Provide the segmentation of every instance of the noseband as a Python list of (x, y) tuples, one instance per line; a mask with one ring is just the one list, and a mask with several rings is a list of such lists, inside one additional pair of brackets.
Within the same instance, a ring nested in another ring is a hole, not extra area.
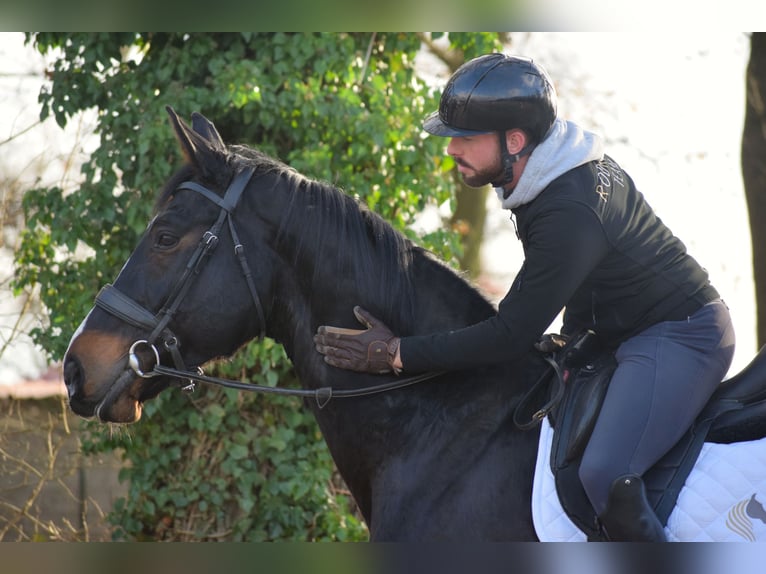
[[(245, 257), (244, 250), (236, 231), (232, 215), (243, 192), (253, 175), (254, 169), (248, 167), (237, 173), (232, 182), (222, 197), (196, 182), (188, 181), (181, 183), (176, 189), (194, 191), (219, 206), (220, 210), (217, 220), (203, 235), (182, 274), (171, 291), (165, 303), (156, 315), (111, 285), (104, 286), (96, 297), (95, 305), (134, 327), (150, 331), (150, 335), (145, 339), (136, 340), (131, 346), (129, 353), (129, 365), (139, 376), (147, 378), (160, 375), (155, 369), (160, 366), (159, 353), (155, 344), (159, 340), (170, 353), (177, 371), (191, 375), (181, 357), (179, 339), (168, 326), (190, 289), (194, 277), (200, 273), (208, 257), (217, 246), (224, 222), (228, 224), (237, 257), (248, 286), (258, 317), (260, 330), (259, 339), (265, 337), (265, 318), (263, 308), (255, 286), (252, 273)], [(146, 349), (151, 352), (154, 363), (152, 369), (143, 369), (137, 352)], [(186, 391), (194, 391), (194, 382), (190, 377), (182, 387)]]

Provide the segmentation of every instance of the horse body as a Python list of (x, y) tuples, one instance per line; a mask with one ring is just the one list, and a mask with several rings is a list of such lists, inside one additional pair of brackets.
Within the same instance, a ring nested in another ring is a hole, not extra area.
[[(396, 391), (390, 395), (332, 402), (316, 415), (337, 466), (353, 494), (369, 526), (373, 540), (413, 540), (470, 539), (483, 540), (534, 539), (529, 504), (535, 449), (534, 433), (528, 437), (508, 432), (511, 421), (511, 407), (508, 403), (490, 404), (490, 399), (504, 400), (496, 393), (490, 393), (488, 399), (468, 405), (449, 402), (450, 387), (483, 384), (478, 378), (469, 381), (439, 380), (423, 384), (434, 388), (430, 392), (406, 390)], [(442, 390), (448, 394), (447, 402), (436, 397)], [(411, 397), (396, 396), (411, 393)]]
[[(170, 112), (172, 120), (189, 162), (169, 181), (158, 201), (157, 215), (114, 283), (114, 288), (151, 314), (161, 315), (189, 261), (219, 209), (205, 197), (180, 187), (181, 183), (193, 179), (222, 194), (238, 170), (248, 165), (256, 171), (236, 208), (239, 240), (245, 248), (266, 324), (261, 326), (231, 248), (232, 232), (224, 225), (215, 251), (205, 257), (168, 324), (179, 341), (184, 363), (193, 367), (229, 354), (263, 330), (284, 346), (304, 387), (361, 388), (379, 383), (385, 377), (357, 374), (328, 367), (314, 350), (313, 334), (320, 324), (356, 326), (351, 310), (354, 304), (364, 305), (402, 334), (424, 333), (476, 323), (493, 312), (492, 306), (454, 272), (390, 228), (384, 221), (332, 186), (308, 180), (277, 162), (244, 148), (227, 149), (210, 123), (196, 115), (193, 131)], [(500, 539), (535, 539), (529, 506), (537, 434), (519, 432), (512, 424), (513, 409), (523, 391), (517, 369), (506, 365), (474, 372), (450, 373), (420, 385), (374, 396), (332, 400), (322, 408), (309, 401), (336, 464), (369, 525), (373, 540)], [(141, 378), (130, 368), (131, 343), (147, 338), (147, 332), (95, 306), (72, 339), (65, 358), (65, 378), (73, 411), (83, 416), (96, 416), (104, 421), (133, 422), (141, 416), (141, 404), (169, 386), (165, 377)], [(159, 348), (161, 362), (173, 360), (168, 350)], [(139, 360), (150, 360), (145, 349)]]

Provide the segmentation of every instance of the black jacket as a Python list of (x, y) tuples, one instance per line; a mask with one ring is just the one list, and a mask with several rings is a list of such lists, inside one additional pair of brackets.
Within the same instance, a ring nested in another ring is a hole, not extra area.
[(615, 345), (661, 321), (682, 320), (719, 295), (709, 282), (707, 273), (687, 252), (685, 247), (658, 218), (625, 172), (608, 156), (601, 161), (593, 161), (571, 170), (556, 179), (531, 202), (513, 210), (524, 249), (525, 261), (508, 293), (499, 305), (496, 316), (464, 329), (431, 335), (403, 337), (400, 348), (403, 365), (407, 372), (463, 368), (512, 360), (528, 350), (565, 306), (563, 333), (571, 333), (586, 327), (594, 329), (603, 340)]

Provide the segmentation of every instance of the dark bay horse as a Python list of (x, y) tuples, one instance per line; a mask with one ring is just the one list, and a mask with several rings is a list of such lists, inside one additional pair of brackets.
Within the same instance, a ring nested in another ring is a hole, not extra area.
[[(339, 189), (305, 177), (281, 163), (245, 146), (226, 146), (211, 122), (195, 113), (190, 127), (168, 108), (172, 124), (187, 161), (166, 184), (159, 196), (155, 216), (113, 285), (105, 287), (71, 341), (64, 360), (64, 374), (72, 411), (107, 422), (129, 423), (139, 420), (143, 403), (180, 380), (161, 370), (171, 363), (186, 373), (215, 358), (229, 356), (250, 339), (266, 335), (283, 344), (306, 391), (333, 388), (337, 398), (308, 401), (340, 472), (368, 524), (372, 540), (510, 540), (537, 540), (530, 504), (540, 428), (522, 431), (514, 423), (514, 410), (547, 365), (536, 352), (506, 365), (442, 374), (424, 382), (369, 395), (346, 398), (339, 395), (378, 387), (398, 377), (364, 375), (328, 367), (314, 348), (313, 335), (320, 324), (359, 328), (351, 309), (360, 304), (401, 335), (422, 334), (474, 324), (494, 314), (494, 307), (461, 277)], [(751, 433), (762, 437), (766, 426), (766, 352), (756, 359), (758, 366), (723, 388), (719, 404), (739, 404), (738, 397), (750, 397), (758, 412), (738, 408), (733, 419), (719, 426), (720, 443), (744, 440), (740, 428), (756, 429)]]
[[(188, 162), (169, 180), (160, 195), (154, 219), (102, 302), (91, 311), (71, 340), (65, 359), (65, 378), (72, 410), (79, 415), (114, 422), (132, 422), (141, 418), (141, 404), (171, 384), (167, 377), (141, 378), (131, 366), (131, 359), (151, 362), (155, 347), (144, 344), (132, 354), (128, 351), (136, 341), (161, 338), (172, 345), (159, 345), (158, 358), (164, 365), (179, 357), (190, 368), (233, 353), (245, 342), (263, 333), (283, 344), (305, 388), (357, 389), (380, 384), (388, 377), (362, 375), (328, 367), (314, 349), (312, 336), (321, 323), (358, 327), (351, 308), (361, 304), (402, 334), (426, 333), (475, 323), (495, 312), (491, 304), (456, 273), (404, 237), (376, 215), (333, 186), (308, 179), (269, 157), (242, 146), (226, 147), (212, 123), (195, 113), (191, 129), (169, 109), (171, 121)], [(417, 385), (367, 397), (334, 399), (322, 408), (309, 401), (336, 464), (366, 520), (373, 540), (535, 540), (529, 502), (538, 433), (518, 431), (513, 424), (513, 411), (539, 362), (532, 356), (528, 361), (469, 372), (450, 373)], [(215, 251), (200, 254), (201, 239), (224, 214)], [(232, 232), (252, 272), (249, 286), (233, 246)], [(241, 198), (232, 205), (218, 205), (232, 186), (241, 187)], [(216, 194), (218, 202), (193, 188), (195, 184)]]

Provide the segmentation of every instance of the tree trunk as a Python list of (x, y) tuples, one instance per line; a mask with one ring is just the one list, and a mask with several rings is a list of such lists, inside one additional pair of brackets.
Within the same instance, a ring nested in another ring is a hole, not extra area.
[(460, 266), (473, 279), (477, 279), (481, 272), (481, 251), (487, 212), (487, 194), (490, 187), (474, 188), (465, 185), (459, 173), (455, 172), (456, 188), (456, 208), (451, 220), (452, 227), (457, 229), (461, 236), (463, 251), (460, 261)]
[(757, 313), (757, 339), (759, 348), (766, 343), (766, 33), (752, 33), (751, 38), (751, 52), (746, 74), (746, 108), (741, 151), (742, 173), (749, 214), (751, 233), (754, 277)]

